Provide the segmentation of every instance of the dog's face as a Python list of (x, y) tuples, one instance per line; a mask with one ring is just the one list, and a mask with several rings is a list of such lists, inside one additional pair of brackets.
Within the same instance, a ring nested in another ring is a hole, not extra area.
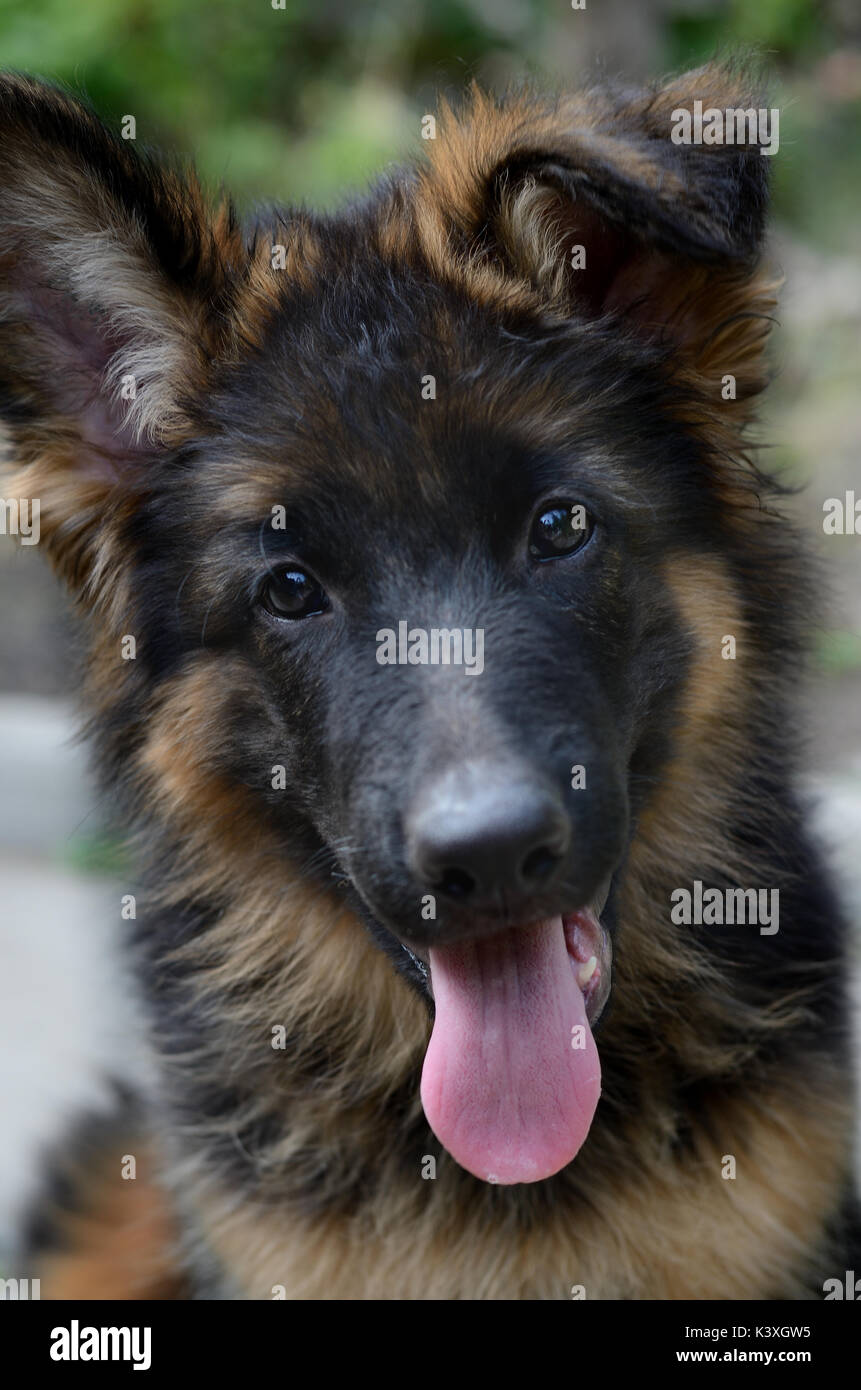
[[(47, 544), (87, 604), (137, 642), (136, 669), (153, 700), (204, 653), (219, 654), (231, 694), (199, 712), (217, 774), (246, 797), (266, 834), (278, 833), (297, 870), (340, 882), (399, 971), (436, 1004), (436, 1022), (422, 1085), (427, 1115), (445, 1145), (476, 1174), (504, 1182), (540, 1179), (569, 1161), (585, 1136), (598, 1099), (599, 1069), (591, 1031), (611, 992), (612, 889), (637, 815), (668, 754), (678, 683), (688, 650), (665, 574), (671, 556), (710, 548), (725, 529), (728, 477), (718, 469), (722, 372), (740, 383), (722, 409), (737, 425), (757, 381), (760, 328), (750, 313), (764, 187), (758, 150), (680, 150), (670, 144), (669, 112), (716, 81), (703, 73), (651, 99), (496, 108), (477, 98), (471, 118), (445, 126), (428, 168), (385, 184), (374, 197), (326, 222), (283, 215), (248, 238), (225, 216), (210, 224), (195, 191), (151, 170), (66, 99), (9, 79), (0, 90), (2, 333), (0, 397), (31, 480), (39, 479)], [(48, 192), (55, 212), (39, 243), (32, 230)], [(749, 320), (728, 348), (721, 325), (745, 312)]]
[[(193, 650), (205, 615), (208, 642), (221, 640), (244, 661), (258, 716), (239, 709), (223, 738), (245, 778), (251, 755), (265, 790), (273, 767), (284, 766), (286, 776), (266, 796), (269, 816), (302, 821), (308, 838), (332, 851), (320, 867), (341, 869), (375, 922), (414, 951), (588, 904), (601, 892), (625, 848), (631, 775), (647, 776), (659, 753), (654, 706), (664, 700), (666, 660), (675, 653), (672, 625), (642, 601), (642, 566), (657, 568), (683, 518), (683, 479), (696, 465), (695, 444), (660, 408), (660, 373), (582, 327), (505, 319), (409, 281), (350, 300), (333, 271), (297, 318), (277, 321), (263, 355), (275, 379), (288, 381), (306, 333), (323, 368), (303, 364), (298, 387), (272, 397), (269, 373), (240, 380), (235, 398), (217, 403), (224, 418), (254, 421), (216, 444), (199, 443), (182, 486), (199, 488), (201, 531), (193, 543), (198, 568), (183, 592), (189, 624), (178, 643)], [(210, 521), (230, 483), (244, 486), (247, 518), (214, 532)], [(434, 366), (435, 399), (422, 400), (422, 382)], [(659, 470), (682, 481), (682, 487), (653, 485)], [(179, 505), (167, 499), (156, 511), (168, 517)], [(178, 563), (167, 592), (184, 578)], [(367, 341), (356, 351), (357, 324)]]

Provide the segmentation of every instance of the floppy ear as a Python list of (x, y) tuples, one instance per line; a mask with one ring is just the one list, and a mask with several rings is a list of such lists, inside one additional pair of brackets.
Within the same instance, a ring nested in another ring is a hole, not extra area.
[(418, 212), (426, 247), (441, 263), (458, 246), (462, 264), (472, 265), (477, 281), (503, 278), (513, 299), (526, 286), (557, 313), (593, 317), (612, 315), (638, 339), (662, 342), (676, 350), (676, 360), (713, 383), (725, 372), (736, 375), (738, 400), (744, 400), (764, 385), (761, 359), (775, 287), (757, 272), (767, 204), (769, 159), (759, 144), (674, 143), (681, 122), (673, 114), (693, 107), (759, 109), (763, 102), (732, 69), (711, 65), (658, 88), (632, 94), (601, 88), (551, 102), (520, 96), (498, 103), (474, 88), (468, 109), (457, 116), (444, 107), (439, 138), (429, 144), (429, 164), (420, 177)]
[(211, 361), (222, 350), (232, 257), (239, 254), (238, 232), (229, 206), (211, 223), (195, 178), (162, 168), (109, 131), (86, 107), (62, 92), (16, 75), (0, 75), (0, 418), (10, 431), (18, 473), (13, 483), (29, 497), (42, 497), (42, 534), (49, 552), (73, 584), (82, 582), (98, 532), (110, 511), (127, 505), (154, 455), (175, 445), (189, 432), (188, 403), (201, 388)]

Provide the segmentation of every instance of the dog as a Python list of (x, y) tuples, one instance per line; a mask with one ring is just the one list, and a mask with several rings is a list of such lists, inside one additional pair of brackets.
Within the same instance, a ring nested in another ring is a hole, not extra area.
[(678, 112), (759, 109), (755, 77), (719, 62), (639, 91), (606, 83), (569, 95), (470, 93), (423, 123), (422, 155), (331, 216), (275, 207), (244, 224), (229, 201), (211, 204), (192, 172), (115, 135), (75, 96), (12, 73), (0, 80), (0, 411), (10, 442), (6, 495), (40, 501), (42, 547), (78, 602), (87, 649), (83, 698), (99, 771), (135, 844), (134, 953), (159, 1074), (150, 1096), (119, 1095), (116, 1114), (66, 1140), (30, 1230), (30, 1260), (45, 1297), (269, 1299), (814, 1299), (858, 1257), (846, 927), (798, 792), (798, 697), (819, 589), (810, 558), (749, 438), (778, 284), (763, 255), (770, 158), (755, 140), (684, 141)]

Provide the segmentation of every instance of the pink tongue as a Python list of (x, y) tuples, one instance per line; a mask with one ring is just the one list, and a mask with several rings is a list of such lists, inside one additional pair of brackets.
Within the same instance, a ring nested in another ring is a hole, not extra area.
[(430, 950), (436, 1018), (422, 1073), (421, 1094), (426, 1117), (438, 1139), (461, 1166), (484, 1180), (508, 1184), (539, 1181), (558, 1171), (574, 1157), (587, 1136), (600, 1094), (600, 1068), (597, 1051), (586, 1017), (584, 1000), (566, 946), (561, 917), (526, 928), (514, 928), (480, 941)]

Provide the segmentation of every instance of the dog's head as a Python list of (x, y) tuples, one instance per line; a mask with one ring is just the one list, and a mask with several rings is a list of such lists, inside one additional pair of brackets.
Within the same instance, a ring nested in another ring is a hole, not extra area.
[(499, 104), (475, 93), (460, 116), (444, 111), (425, 160), (330, 219), (279, 211), (243, 230), (229, 207), (210, 213), (193, 178), (149, 161), (69, 97), (13, 76), (0, 82), (0, 409), (13, 437), (19, 494), (40, 498), (43, 541), (95, 622), (103, 678), (135, 720), (115, 716), (117, 761), (133, 761), (150, 711), (194, 678), (201, 743), (224, 784), (305, 872), (339, 880), (395, 966), (435, 1003), (436, 1020), (422, 1086), (427, 1115), (442, 1141), (471, 1172), (507, 1183), (540, 1179), (567, 1163), (588, 1133), (601, 1075), (591, 1030), (610, 993), (614, 879), (673, 737), (678, 687), (690, 648), (666, 572), (671, 557), (715, 552), (754, 493), (738, 454), (751, 398), (760, 387), (766, 292), (757, 274), (768, 162), (756, 145), (674, 143), (674, 111), (692, 106), (752, 106), (730, 76), (710, 68), (645, 95), (599, 91), (550, 103), (524, 96)]

